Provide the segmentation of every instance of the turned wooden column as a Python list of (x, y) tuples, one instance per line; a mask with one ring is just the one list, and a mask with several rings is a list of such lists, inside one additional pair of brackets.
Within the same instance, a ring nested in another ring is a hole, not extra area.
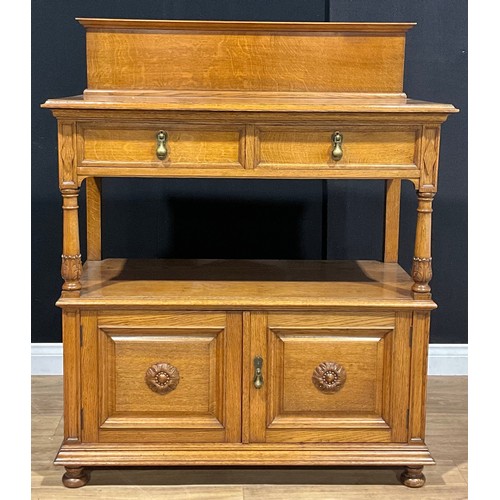
[(82, 271), (82, 267), (79, 238), (78, 211), (78, 201), (79, 189), (62, 189), (61, 192), (63, 199), (63, 247), (61, 271), (62, 278), (64, 279), (63, 290), (80, 290), (81, 286), (80, 279)]
[(412, 288), (413, 292), (420, 298), (430, 298), (430, 293), (431, 289), (429, 283), (432, 277), (431, 235), (432, 223), (432, 204), (435, 192), (418, 192), (417, 222), (416, 227), (415, 246), (412, 269), (412, 277), (414, 281)]

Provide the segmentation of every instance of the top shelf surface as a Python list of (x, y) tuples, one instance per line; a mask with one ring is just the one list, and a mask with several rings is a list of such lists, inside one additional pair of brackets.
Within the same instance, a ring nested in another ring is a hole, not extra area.
[(160, 95), (145, 93), (138, 94), (123, 92), (119, 95), (107, 92), (96, 92), (92, 96), (86, 98), (82, 95), (47, 100), (42, 106), (42, 108), (72, 110), (147, 111), (155, 112), (170, 111), (210, 111), (264, 113), (274, 112), (279, 113), (405, 113), (413, 114), (430, 113), (447, 115), (459, 111), (453, 105), (410, 99), (403, 96), (376, 96), (378, 97), (310, 93), (297, 95), (269, 93), (221, 92), (216, 93), (198, 92), (164, 92)]

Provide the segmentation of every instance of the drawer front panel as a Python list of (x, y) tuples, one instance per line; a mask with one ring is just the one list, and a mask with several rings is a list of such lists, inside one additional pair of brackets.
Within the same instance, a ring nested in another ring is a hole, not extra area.
[(268, 314), (262, 313), (251, 318), (252, 342), (251, 351), (262, 353), (265, 386), (257, 391), (250, 386), (250, 409), (259, 415), (258, 407), (265, 407), (261, 418), (250, 422), (250, 440), (260, 442), (402, 442), (407, 440), (406, 413), (408, 402), (409, 346), (409, 314), (382, 314), (378, 318), (376, 313), (357, 313), (350, 319), (347, 313), (333, 314), (312, 313)]
[[(140, 124), (135, 125), (111, 124), (79, 124), (79, 167), (86, 167), (153, 167), (166, 168), (170, 167), (183, 168), (203, 167), (214, 168), (244, 168), (244, 126), (194, 125), (179, 125), (166, 123), (148, 125)], [(156, 153), (157, 147), (157, 135), (160, 130), (166, 131), (166, 143), (167, 155), (164, 160), (159, 160)]]
[(92, 371), (89, 359), (94, 358), (96, 370), (94, 374), (99, 391), (95, 407), (88, 401), (85, 410), (87, 423), (94, 434), (85, 436), (92, 441), (111, 442), (161, 441), (166, 442), (215, 442), (238, 441), (240, 434), (240, 409), (234, 402), (240, 398), (241, 333), (241, 315), (235, 314), (207, 313), (149, 314), (143, 313), (121, 315), (117, 314), (84, 315), (83, 322), (86, 337), (92, 344), (85, 343), (84, 371)]
[[(256, 128), (256, 168), (283, 169), (307, 169), (392, 168), (416, 169), (415, 153), (417, 132), (415, 128), (408, 127), (386, 128), (334, 126), (327, 128), (323, 125), (303, 127), (261, 126)], [(342, 135), (342, 158), (336, 162), (332, 157), (333, 147), (332, 136), (338, 130)]]

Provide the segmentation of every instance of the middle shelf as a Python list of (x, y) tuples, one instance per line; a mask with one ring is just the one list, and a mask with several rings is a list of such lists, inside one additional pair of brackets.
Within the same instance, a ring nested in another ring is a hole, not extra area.
[(411, 291), (412, 279), (398, 264), (367, 260), (338, 261), (304, 260), (230, 260), (112, 259), (84, 263), (81, 292), (64, 292), (57, 304), (62, 307), (129, 308), (127, 307), (229, 310), (247, 309), (318, 308), (349, 308), (353, 307), (422, 310), (434, 309), (437, 305), (431, 300), (414, 300)]

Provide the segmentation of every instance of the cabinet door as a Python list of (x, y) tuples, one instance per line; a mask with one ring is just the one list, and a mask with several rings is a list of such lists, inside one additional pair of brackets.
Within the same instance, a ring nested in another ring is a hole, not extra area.
[[(255, 442), (405, 442), (407, 438), (407, 419), (410, 358), (409, 335), (411, 315), (407, 313), (381, 313), (373, 312), (359, 313), (339, 312), (330, 314), (318, 313), (252, 313), (245, 317), (245, 360), (246, 374), (244, 388), (244, 441)], [(262, 356), (262, 388), (255, 388), (254, 358)]]
[(241, 439), (241, 313), (143, 312), (134, 313), (112, 312), (82, 313), (82, 358), (83, 442), (235, 442)]

